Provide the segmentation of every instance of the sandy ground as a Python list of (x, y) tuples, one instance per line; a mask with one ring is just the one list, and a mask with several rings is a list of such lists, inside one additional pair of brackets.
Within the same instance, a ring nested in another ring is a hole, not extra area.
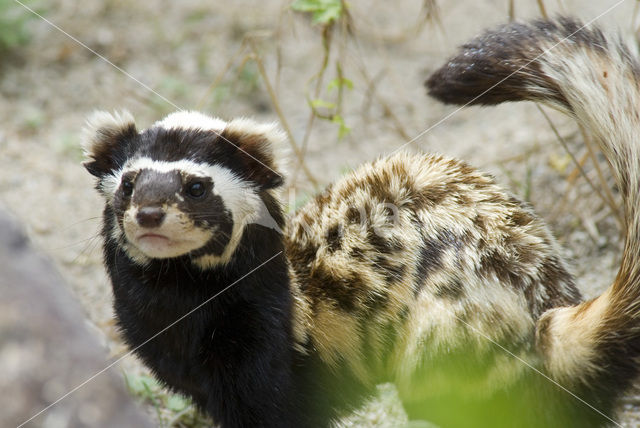
[[(34, 243), (53, 260), (86, 311), (87, 317), (113, 356), (125, 352), (113, 326), (110, 287), (102, 267), (98, 231), (102, 203), (93, 189), (92, 177), (81, 168), (81, 129), (86, 115), (94, 109), (129, 109), (143, 128), (175, 108), (197, 108), (226, 119), (242, 115), (270, 121), (279, 119), (255, 64), (249, 61), (240, 73), (243, 54), (237, 56), (246, 35), (252, 34), (283, 113), (297, 142), (303, 139), (310, 111), (305, 97), (316, 83), (310, 80), (319, 69), (322, 55), (320, 29), (298, 14), (289, 12), (285, 1), (185, 2), (160, 1), (130, 2), (119, 0), (84, 2), (56, 0), (39, 3), (38, 11), (60, 29), (37, 18), (27, 24), (33, 39), (0, 67), (0, 204), (21, 219)], [(319, 182), (324, 185), (358, 164), (394, 150), (418, 136), (406, 149), (438, 152), (456, 156), (495, 174), (503, 184), (529, 200), (549, 223), (566, 250), (586, 295), (598, 294), (615, 275), (621, 246), (617, 225), (608, 209), (576, 172), (544, 118), (533, 105), (511, 105), (488, 109), (474, 108), (456, 111), (426, 98), (421, 84), (428, 73), (444, 62), (456, 46), (487, 27), (508, 20), (507, 0), (440, 2), (441, 26), (429, 22), (419, 33), (412, 32), (422, 1), (375, 2), (353, 0), (350, 4), (355, 36), (339, 51), (342, 36), (335, 34), (330, 61), (341, 60), (344, 73), (353, 83), (353, 89), (344, 92), (343, 119), (352, 132), (338, 141), (337, 125), (317, 119), (309, 140), (305, 163)], [(372, 404), (350, 423), (354, 426), (393, 426), (404, 418), (390, 387), (382, 387), (384, 406)], [(607, 11), (616, 1), (547, 1), (548, 13), (573, 14), (589, 21)], [(618, 28), (631, 37), (634, 1), (626, 0), (597, 20), (605, 28)], [(574, 124), (562, 116), (551, 116), (579, 158), (586, 152)], [(294, 202), (315, 191), (301, 172), (290, 183)], [(627, 426), (640, 426), (634, 396), (625, 401), (623, 420)], [(536, 2), (515, 2), (516, 18), (540, 16)], [(213, 93), (207, 90), (234, 57), (236, 61)], [(139, 363), (128, 357), (119, 370), (138, 371)], [(335, 65), (329, 65), (323, 87), (335, 76)], [(588, 174), (597, 182), (594, 169), (587, 163)], [(335, 93), (321, 95), (330, 99)]]

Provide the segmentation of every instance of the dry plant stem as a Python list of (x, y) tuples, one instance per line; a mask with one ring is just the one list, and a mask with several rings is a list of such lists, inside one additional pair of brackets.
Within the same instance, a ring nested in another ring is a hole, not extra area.
[[(209, 86), (199, 101), (196, 105), (197, 111), (202, 109), (207, 98), (211, 96), (212, 92), (216, 89), (235, 62), (244, 52), (246, 48), (249, 39), (259, 37), (270, 37), (273, 35), (269, 32), (255, 32), (245, 34), (238, 49), (231, 57), (223, 69)], [(251, 59), (250, 55), (245, 54), (238, 69), (241, 70), (249, 59)], [(278, 53), (280, 52), (278, 48)]]
[[(567, 181), (572, 185), (574, 185), (576, 180), (578, 179), (580, 175), (580, 171), (577, 166), (574, 166), (574, 167), (567, 177)], [(590, 157), (588, 152), (584, 153), (580, 159), (579, 164), (582, 168), (587, 162), (587, 161)]]
[(291, 12), (288, 6), (289, 2), (283, 2), (282, 6), (281, 11), (278, 16), (278, 20), (275, 31), (274, 38), (276, 40), (275, 47), (276, 65), (276, 69), (274, 81), (275, 83), (274, 88), (275, 94), (280, 94), (280, 86), (283, 56), (282, 51), (282, 43), (278, 42), (282, 39), (282, 35), (284, 26), (283, 22), (285, 18), (285, 15)]
[(479, 167), (484, 168), (489, 168), (490, 166), (501, 165), (506, 164), (504, 163), (519, 162), (517, 163), (523, 162), (527, 159), (533, 154), (540, 151), (542, 145), (536, 144), (536, 145), (526, 150), (522, 153), (515, 155), (498, 159), (494, 159), (490, 161), (483, 163), (479, 164)]
[(607, 199), (605, 201), (621, 227), (624, 228), (624, 223), (621, 211), (614, 198), (609, 185), (608, 184), (601, 169), (590, 138), (582, 126), (579, 126), (579, 128), (591, 159), (597, 172), (601, 184), (602, 190), (603, 188)]
[(233, 65), (236, 60), (243, 52), (246, 46), (246, 40), (243, 41), (240, 47), (236, 52), (229, 60), (225, 66), (215, 79), (207, 89), (204, 94), (199, 101), (196, 106), (197, 111), (203, 108), (204, 104), (221, 82), (224, 77)]
[(508, 11), (509, 21), (511, 22), (515, 20), (515, 9), (514, 0), (509, 0)]
[(572, 209), (573, 213), (579, 220), (584, 229), (591, 238), (596, 245), (597, 245), (601, 237), (601, 235), (597, 227), (596, 223), (596, 219), (591, 216), (586, 215), (585, 210), (578, 210)]
[(337, 106), (337, 110), (336, 114), (342, 117), (343, 115), (344, 75), (343, 76), (342, 66), (345, 62), (345, 56), (346, 44), (350, 30), (349, 23), (350, 18), (348, 15), (347, 18), (341, 21), (341, 32), (344, 36), (340, 40), (338, 44), (338, 60), (336, 64), (336, 70), (338, 81), (341, 83), (338, 85)]
[(580, 163), (576, 158), (569, 148), (565, 140), (564, 140), (546, 112), (536, 102), (536, 106), (543, 115), (560, 143), (571, 158), (580, 172), (594, 192), (596, 192), (603, 201), (605, 203), (607, 203), (606, 197), (602, 194), (601, 190), (596, 187), (590, 179), (582, 167)]
[(437, 0), (424, 0), (423, 7), (424, 12), (425, 11), (425, 19), (419, 28), (420, 32), (426, 22), (430, 22), (435, 25), (441, 30), (444, 28), (439, 9)]
[(369, 76), (364, 65), (358, 67), (358, 68), (371, 92), (370, 92), (377, 103), (379, 103), (383, 110), (385, 117), (388, 117), (391, 121), (394, 129), (404, 141), (409, 141), (413, 138), (408, 134), (404, 125), (393, 111), (389, 105), (379, 94), (375, 88), (375, 83)]
[(276, 95), (271, 84), (262, 61), (258, 53), (257, 48), (253, 40), (249, 38), (248, 42), (253, 54), (252, 58), (255, 62), (257, 64), (259, 72), (262, 78), (274, 108), (280, 120), (282, 127), (287, 135), (288, 139), (302, 169), (310, 183), (317, 189), (320, 186), (318, 182), (306, 165), (303, 154), (300, 149), (295, 140), (285, 116), (283, 113)]
[(392, 120), (391, 121), (394, 129), (401, 137), (405, 141), (410, 141), (414, 138), (406, 132), (406, 128), (400, 120), (395, 114), (389, 105), (378, 93), (376, 89), (376, 84), (379, 79), (376, 77), (375, 81), (370, 77), (368, 73), (360, 52), (360, 47), (356, 38), (354, 40), (357, 52), (352, 55), (353, 58), (357, 58), (356, 67), (364, 79), (367, 89), (367, 93), (368, 97), (379, 103), (383, 110), (385, 116)]
[(353, 19), (349, 7), (349, 2), (345, 0), (341, 0), (342, 13), (342, 17), (341, 21), (344, 32), (344, 34), (350, 35), (354, 35), (353, 26)]
[[(365, 38), (388, 44), (397, 44), (406, 42), (419, 36), (429, 22), (434, 25), (445, 35), (445, 29), (439, 11), (436, 0), (424, 0), (422, 7), (415, 22), (407, 26), (403, 32), (389, 35), (367, 31), (372, 28), (378, 28), (378, 25), (372, 21), (359, 18), (364, 24), (359, 27), (366, 29), (359, 31)], [(353, 29), (353, 23), (349, 26)]]
[(405, 42), (410, 38), (417, 37), (422, 32), (428, 23), (430, 23), (436, 26), (441, 30), (444, 29), (438, 7), (437, 0), (424, 0), (422, 6), (421, 10), (415, 23), (408, 27), (406, 31), (398, 35), (394, 36), (381, 37), (381, 39), (387, 42), (396, 42), (394, 43)]
[(371, 107), (373, 103), (373, 99), (375, 88), (379, 81), (383, 79), (386, 73), (386, 70), (382, 69), (372, 78), (370, 83), (366, 87), (362, 104), (362, 116), (366, 123), (369, 123), (371, 120)]
[[(316, 79), (316, 85), (314, 89), (313, 99), (317, 99), (319, 96), (323, 81), (325, 72), (328, 66), (331, 45), (333, 24), (330, 24), (323, 27), (322, 39), (323, 43), (323, 57), (320, 69), (309, 81)], [(306, 156), (308, 147), (308, 143), (315, 120), (317, 115), (315, 109), (311, 106), (311, 111), (308, 118), (301, 146), (302, 157)], [(302, 164), (297, 164), (293, 173), (291, 183), (295, 183)], [(310, 100), (308, 105), (311, 105)]]
[(548, 15), (546, 11), (545, 5), (543, 0), (537, 0), (537, 2), (541, 15), (544, 19), (548, 19)]
[(385, 117), (388, 117), (391, 121), (394, 129), (401, 137), (405, 141), (410, 141), (414, 138), (406, 132), (406, 128), (404, 125), (393, 111), (389, 105), (378, 93), (376, 89), (376, 85), (377, 77), (375, 80), (370, 77), (368, 73), (360, 52), (360, 47), (357, 39), (354, 38), (357, 52), (352, 57), (357, 59), (356, 66), (359, 72), (363, 76), (367, 89), (368, 87), (368, 95), (382, 107)]
[[(566, 206), (569, 200), (571, 191), (574, 187), (575, 181), (580, 174), (578, 169), (579, 168), (575, 167), (566, 179), (570, 184), (565, 191), (561, 199), (555, 206), (555, 207), (549, 216), (549, 221), (555, 221), (561, 214), (566, 212)], [(584, 166), (589, 158), (588, 152), (581, 157), (578, 165)]]

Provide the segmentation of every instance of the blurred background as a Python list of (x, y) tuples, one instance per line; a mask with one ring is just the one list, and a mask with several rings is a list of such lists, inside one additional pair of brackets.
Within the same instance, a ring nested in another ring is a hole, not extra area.
[[(435, 152), (458, 157), (495, 175), (500, 183), (534, 206), (559, 238), (587, 297), (597, 295), (615, 277), (621, 246), (617, 195), (606, 162), (584, 142), (589, 138), (568, 118), (547, 110), (548, 118), (533, 103), (457, 110), (427, 99), (422, 81), (454, 52), (455, 47), (487, 28), (510, 20), (569, 14), (621, 33), (635, 43), (640, 25), (638, 1), (536, 0), (401, 0), (389, 2), (322, 0), (215, 1), (119, 0), (76, 2), (68, 0), (28, 1), (0, 0), (0, 208), (20, 223), (33, 246), (52, 263), (79, 304), (91, 333), (112, 361), (126, 352), (113, 322), (111, 289), (102, 266), (99, 232), (102, 203), (93, 187), (92, 177), (82, 169), (81, 130), (90, 111), (129, 109), (142, 129), (176, 109), (196, 109), (227, 120), (241, 115), (278, 123), (290, 136), (289, 210), (294, 211), (328, 183), (360, 164), (398, 149)], [(111, 369), (157, 426), (197, 427), (211, 423), (195, 413), (187, 399), (165, 392), (133, 357), (128, 357)], [(382, 385), (379, 397), (343, 422), (344, 426), (399, 426), (407, 422), (392, 385)], [(627, 426), (639, 426), (638, 398), (634, 391), (619, 409)], [(44, 415), (31, 421), (30, 426), (54, 426)], [(57, 351), (66, 352), (63, 342)]]

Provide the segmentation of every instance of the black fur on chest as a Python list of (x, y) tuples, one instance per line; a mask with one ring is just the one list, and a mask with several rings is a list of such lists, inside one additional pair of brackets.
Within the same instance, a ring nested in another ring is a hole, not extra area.
[[(258, 247), (249, 245), (256, 233), (264, 234), (277, 233), (258, 226), (248, 226), (232, 261), (224, 267), (202, 270), (192, 265), (188, 256), (174, 259), (154, 260), (143, 266), (133, 263), (113, 239), (107, 239), (104, 246), (105, 260), (113, 284), (114, 306), (118, 323), (128, 344), (160, 380), (178, 392), (192, 396), (196, 404), (223, 426), (298, 426), (293, 375), (293, 354), (291, 330), (291, 298), (284, 254), (280, 239), (260, 240), (268, 244)], [(110, 214), (106, 213), (105, 231), (110, 230)], [(277, 256), (254, 272), (250, 272), (275, 255)]]

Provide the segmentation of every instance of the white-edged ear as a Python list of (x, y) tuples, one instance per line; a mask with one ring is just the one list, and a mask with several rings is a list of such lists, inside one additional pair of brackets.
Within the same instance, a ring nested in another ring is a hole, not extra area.
[(120, 166), (118, 163), (118, 159), (123, 157), (118, 155), (124, 148), (125, 143), (130, 139), (138, 134), (133, 116), (128, 111), (125, 110), (111, 114), (103, 111), (93, 112), (87, 119), (86, 124), (83, 130), (83, 147), (86, 160), (84, 163), (85, 168), (93, 175), (97, 177), (102, 177)]
[(259, 123), (247, 118), (238, 118), (229, 122), (221, 134), (221, 138), (238, 147), (245, 159), (245, 165), (251, 172), (250, 176), (263, 188), (272, 188), (280, 186), (283, 182), (286, 174), (288, 156), (286, 142), (286, 134), (274, 123)]

